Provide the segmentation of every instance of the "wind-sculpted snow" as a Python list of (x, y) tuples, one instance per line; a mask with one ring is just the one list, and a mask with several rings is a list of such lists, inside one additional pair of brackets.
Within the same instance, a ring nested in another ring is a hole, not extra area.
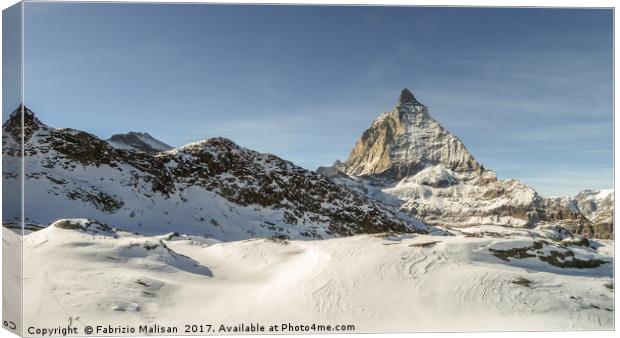
[[(210, 139), (165, 152), (151, 153), (115, 147), (91, 134), (78, 130), (53, 128), (45, 125), (26, 109), (24, 115), (25, 155), (25, 206), (27, 222), (45, 225), (62, 218), (93, 218), (145, 234), (161, 234), (176, 231), (187, 234), (206, 235), (223, 240), (235, 240), (255, 237), (320, 238), (386, 231), (427, 231), (429, 227), (395, 209), (338, 185), (321, 175), (304, 169), (270, 154), (264, 154), (240, 147), (231, 141), (221, 138)], [(3, 125), (3, 156), (19, 156), (18, 146), (21, 135), (20, 114), (16, 114)], [(6, 169), (3, 173), (6, 184), (18, 183), (18, 175)], [(4, 219), (6, 224), (15, 220)]]
[[(607, 222), (584, 216), (581, 209), (596, 210), (596, 203), (584, 193), (580, 203), (567, 198), (548, 198), (540, 196), (534, 189), (514, 179), (500, 180), (493, 171), (487, 169), (476, 160), (459, 139), (446, 130), (430, 116), (428, 108), (419, 102), (406, 88), (401, 94), (398, 104), (392, 111), (380, 114), (372, 124), (362, 135), (355, 145), (348, 159), (343, 163), (338, 161), (331, 167), (321, 167), (317, 171), (343, 185), (366, 193), (371, 197), (395, 206), (430, 225), (465, 227), (484, 224), (529, 227), (539, 224), (550, 223), (562, 225), (577, 233), (600, 238), (613, 238), (613, 227), (611, 217), (603, 217)], [(611, 215), (613, 202), (605, 201), (600, 214)]]
[[(71, 243), (70, 247), (79, 247), (95, 245), (97, 241), (93, 243), (84, 240), (83, 235), (89, 235), (94, 238), (109, 239), (115, 239), (113, 248), (109, 250), (102, 248), (97, 252), (97, 256), (125, 263), (135, 268), (157, 269), (169, 272), (171, 268), (212, 277), (211, 271), (190, 258), (179, 254), (170, 249), (161, 238), (151, 237), (143, 237), (133, 233), (111, 227), (107, 225), (93, 220), (83, 219), (63, 219), (52, 223), (48, 229), (41, 230), (30, 236), (34, 242), (45, 241), (67, 241), (66, 237), (80, 239)], [(27, 245), (24, 250), (31, 249)], [(62, 239), (57, 238), (62, 235)]]
[[(171, 325), (200, 322), (208, 317), (210, 323), (236, 325), (240, 320), (269, 324), (292, 323), (354, 324), (357, 332), (500, 330), (537, 330), (614, 329), (613, 241), (591, 240), (572, 235), (559, 227), (540, 227), (529, 229), (492, 226), (447, 229), (453, 236), (387, 233), (321, 240), (295, 241), (280, 239), (257, 239), (221, 243), (205, 237), (176, 234), (154, 237), (137, 235), (87, 220), (61, 220), (62, 227), (52, 226), (24, 237), (24, 291), (25, 325), (45, 326), (64, 322), (77, 327), (96, 324), (129, 325), (157, 323)], [(91, 231), (100, 228), (113, 232), (114, 236)], [(5, 228), (3, 236), (10, 239), (16, 234)]]

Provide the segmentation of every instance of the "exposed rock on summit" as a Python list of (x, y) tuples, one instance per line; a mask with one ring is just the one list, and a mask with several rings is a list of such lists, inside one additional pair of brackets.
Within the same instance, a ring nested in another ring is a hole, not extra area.
[(147, 133), (137, 132), (130, 132), (125, 134), (116, 134), (107, 139), (108, 143), (117, 148), (124, 149), (130, 149), (138, 151), (141, 151), (152, 154), (172, 149), (174, 148), (156, 139)]
[(401, 91), (401, 93), (399, 99), (399, 106), (401, 106), (407, 104), (419, 105), (420, 104), (416, 99), (414, 95), (406, 88)]

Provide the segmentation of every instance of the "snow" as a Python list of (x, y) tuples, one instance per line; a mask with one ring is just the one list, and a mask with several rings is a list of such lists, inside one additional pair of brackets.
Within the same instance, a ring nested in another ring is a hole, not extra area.
[[(354, 324), (357, 332), (385, 331), (542, 330), (613, 329), (613, 292), (604, 285), (613, 280), (613, 241), (597, 241), (598, 250), (571, 246), (581, 259), (593, 254), (612, 263), (589, 269), (561, 269), (539, 260), (530, 258), (505, 262), (492, 255), (488, 248), (505, 249), (526, 246), (545, 234), (539, 230), (512, 229), (496, 227), (467, 228), (471, 232), (485, 233), (493, 230), (501, 235), (474, 237), (457, 233), (453, 236), (407, 235), (367, 235), (312, 241), (278, 241), (263, 239), (222, 242), (191, 236), (169, 234), (157, 237), (143, 236), (117, 230), (100, 235), (87, 229), (65, 229), (51, 226), (24, 237), (24, 279), (25, 325), (43, 326), (71, 322), (77, 326), (101, 324), (126, 325), (158, 323), (175, 326), (193, 322), (200, 323), (207, 318), (210, 323), (236, 325), (240, 321), (278, 324), (284, 322), (301, 323)], [(12, 231), (3, 229), (4, 238), (18, 240)], [(89, 221), (79, 220), (74, 223), (85, 225)]]
[[(538, 197), (533, 189), (516, 180), (497, 180), (482, 184), (466, 175), (455, 173), (446, 169), (441, 164), (424, 169), (414, 176), (406, 177), (393, 186), (386, 186), (381, 191), (386, 195), (400, 199), (400, 208), (406, 211), (416, 211), (418, 215), (430, 215), (423, 219), (430, 224), (449, 224), (462, 227), (485, 224), (498, 225), (507, 225), (521, 227), (527, 225), (527, 220), (516, 215), (500, 215), (496, 210), (506, 207), (527, 209)], [(436, 184), (440, 182), (451, 182), (448, 184)]]
[(604, 189), (602, 190), (601, 190), (595, 195), (594, 196), (595, 199), (603, 199), (613, 196), (614, 190), (615, 189)]
[(421, 171), (411, 178), (411, 181), (419, 184), (426, 185), (435, 186), (442, 183), (450, 185), (457, 183), (457, 179), (455, 173), (443, 167), (443, 165), (438, 165), (436, 166), (428, 167)]

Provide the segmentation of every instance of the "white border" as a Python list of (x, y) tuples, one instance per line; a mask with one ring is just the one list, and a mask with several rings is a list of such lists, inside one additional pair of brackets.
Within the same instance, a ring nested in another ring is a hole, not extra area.
[[(419, 0), (377, 0), (373, 1), (365, 0), (311, 0), (307, 1), (299, 0), (275, 1), (265, 0), (261, 1), (243, 0), (226, 0), (201, 2), (195, 1), (163, 0), (137, 0), (131, 2), (142, 3), (185, 3), (254, 4), (289, 4), (312, 5), (348, 5), (393, 6), (457, 6), (480, 7), (561, 7), (616, 8), (616, 1), (608, 0), (593, 0), (587, 1), (565, 0), (561, 1), (555, 0), (540, 0), (536, 1), (510, 0), (457, 0), (441, 1)], [(586, 335), (591, 338), (616, 336), (614, 331), (570, 331), (568, 332), (495, 332), (473, 333), (418, 333), (396, 334), (366, 334), (362, 336), (379, 337), (479, 337), (505, 337), (516, 338), (525, 335), (529, 337), (549, 337), (580, 338)], [(618, 70), (615, 66), (618, 60), (618, 55), (614, 53), (614, 183), (617, 172), (616, 160), (619, 153), (619, 143), (617, 135), (618, 129), (616, 124), (615, 113), (618, 104), (615, 98), (618, 94), (618, 89), (615, 85)], [(278, 335), (284, 337), (320, 337), (339, 338), (345, 337), (349, 338), (362, 337), (358, 334), (330, 334), (328, 335)], [(0, 0), (0, 6), (4, 9), (18, 2), (14, 0)], [(614, 15), (614, 52), (618, 35), (618, 27), (615, 23), (615, 12)], [(0, 330), (0, 337), (18, 337), (5, 330)], [(66, 0), (57, 2), (119, 2), (117, 1), (79, 1)], [(614, 209), (618, 210), (619, 203), (616, 197)], [(618, 225), (618, 216), (614, 214), (614, 223)], [(618, 309), (618, 297), (615, 297), (615, 309)], [(618, 315), (616, 311), (614, 320), (617, 324)], [(24, 2), (42, 2), (35, 0), (27, 0)], [(188, 337), (186, 336), (167, 336), (171, 337)], [(0, 55), (3, 50), (0, 44)], [(247, 336), (234, 336), (229, 337), (249, 337)], [(2, 27), (0, 23), (0, 37)]]

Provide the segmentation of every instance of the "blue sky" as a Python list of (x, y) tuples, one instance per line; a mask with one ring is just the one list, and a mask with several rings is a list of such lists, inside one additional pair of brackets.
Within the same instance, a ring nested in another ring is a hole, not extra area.
[(345, 158), (359, 136), (379, 113), (392, 109), (401, 89), (408, 86), (437, 120), (463, 140), (475, 157), (502, 178), (519, 178), (546, 195), (571, 195), (584, 188), (609, 188), (613, 185), (612, 34), (612, 12), (608, 10), (530, 9), (237, 6), (139, 4), (61, 4), (27, 3), (25, 14), (25, 102), (47, 125), (83, 129), (104, 138), (126, 131), (145, 131), (174, 146), (214, 136), (225, 136), (243, 146), (275, 154), (310, 169)]

